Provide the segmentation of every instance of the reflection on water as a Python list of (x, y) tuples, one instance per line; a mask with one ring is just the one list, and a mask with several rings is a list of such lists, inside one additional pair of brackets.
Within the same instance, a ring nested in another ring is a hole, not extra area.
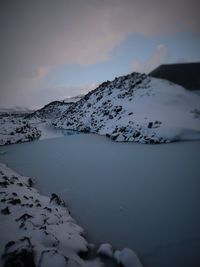
[(41, 132), (41, 136), (39, 140), (49, 139), (54, 138), (58, 138), (58, 137), (74, 135), (80, 134), (80, 132), (72, 130), (67, 130), (56, 128), (52, 126), (46, 125), (48, 124), (42, 123), (44, 124), (36, 124), (36, 126)]
[(64, 136), (67, 136), (80, 134), (82, 133), (77, 131), (71, 130), (64, 130), (62, 129), (61, 131)]

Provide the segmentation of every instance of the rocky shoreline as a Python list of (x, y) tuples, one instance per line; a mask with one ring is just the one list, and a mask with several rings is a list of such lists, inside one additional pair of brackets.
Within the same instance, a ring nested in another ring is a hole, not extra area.
[(5, 145), (23, 142), (26, 142), (36, 140), (40, 138), (41, 134), (40, 130), (37, 129), (37, 128), (22, 117), (18, 117), (14, 115), (10, 115), (6, 116), (1, 116), (0, 119), (0, 146)]
[(51, 267), (55, 266), (60, 267), (92, 267), (115, 266), (134, 267), (142, 267), (142, 266), (136, 254), (131, 249), (125, 248), (120, 251), (115, 251), (110, 244), (101, 244), (98, 250), (86, 240), (84, 231), (76, 222), (72, 217), (66, 205), (62, 199), (54, 193), (49, 197), (41, 195), (33, 186), (34, 182), (32, 178), (22, 176), (10, 169), (4, 164), (0, 163), (0, 227), (1, 231), (0, 250), (0, 265), (6, 267), (21, 267), (25, 266), (34, 267)]

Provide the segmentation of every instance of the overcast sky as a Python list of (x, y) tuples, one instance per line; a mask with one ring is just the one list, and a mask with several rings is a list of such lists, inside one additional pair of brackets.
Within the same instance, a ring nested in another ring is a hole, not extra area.
[(129, 73), (133, 71), (148, 72), (162, 63), (200, 61), (200, 21), (199, 17), (200, 0), (85, 0), (0, 0), (0, 103), (0, 107), (23, 106), (34, 108), (39, 107), (53, 100), (60, 99), (86, 92), (105, 80), (110, 80), (117, 76)]

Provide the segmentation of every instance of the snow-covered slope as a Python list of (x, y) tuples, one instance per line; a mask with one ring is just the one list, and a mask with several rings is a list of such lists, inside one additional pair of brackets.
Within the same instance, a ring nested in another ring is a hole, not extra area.
[(115, 78), (115, 80), (105, 82), (96, 89), (90, 92), (79, 101), (73, 104), (57, 119), (53, 121), (53, 125), (60, 128), (76, 130), (80, 131), (97, 133), (101, 135), (106, 135), (117, 141), (134, 141), (142, 143), (163, 143), (177, 140), (192, 139), (200, 139), (200, 97), (197, 95), (179, 86), (165, 80), (158, 79), (149, 77), (143, 74), (133, 73), (132, 74)]
[(8, 266), (52, 267), (56, 266), (60, 267), (69, 266), (89, 267), (93, 266), (100, 267), (102, 265), (98, 259), (91, 261), (86, 261), (80, 258), (79, 253), (88, 251), (88, 243), (84, 237), (84, 231), (74, 220), (71, 216), (64, 203), (56, 194), (52, 194), (50, 198), (39, 194), (37, 190), (32, 187), (33, 182), (30, 178), (19, 175), (4, 165), (0, 163), (0, 187), (1, 191), (0, 198), (0, 236), (0, 266)]
[(70, 105), (79, 101), (83, 98), (84, 95), (78, 95), (78, 96), (66, 98), (65, 100), (61, 101), (54, 101), (49, 103), (40, 109), (37, 110), (29, 114), (24, 118), (28, 119), (37, 119), (45, 121), (53, 120), (60, 117), (61, 115), (67, 111)]
[(113, 264), (115, 259), (117, 263), (121, 263), (125, 267), (142, 267), (140, 260), (132, 249), (125, 248), (120, 251), (116, 250), (115, 253), (111, 244), (101, 244), (97, 252), (94, 244), (89, 244), (86, 239), (84, 231), (76, 222), (72, 217), (66, 205), (62, 199), (53, 192), (50, 197), (41, 195), (33, 186), (35, 181), (32, 178), (23, 176), (15, 172), (2, 163), (0, 163), (0, 256), (0, 266), (9, 267), (19, 266), (34, 267), (95, 267), (118, 266)]
[(0, 117), (0, 145), (12, 144), (14, 143), (30, 141), (37, 139), (40, 137), (41, 133), (37, 128), (30, 124), (25, 120), (23, 118), (17, 117), (13, 115), (14, 116), (4, 116)]
[[(38, 139), (42, 136), (43, 137), (46, 133), (46, 126), (51, 124), (52, 120), (58, 118), (65, 112), (66, 112), (69, 107), (72, 103), (71, 102), (67, 103), (63, 101), (54, 101), (35, 111), (29, 112), (23, 111), (25, 112), (19, 112), (15, 110), (6, 109), (2, 110), (2, 114), (0, 111), (0, 145), (13, 144), (13, 143), (30, 141)], [(9, 110), (10, 113), (5, 112)]]

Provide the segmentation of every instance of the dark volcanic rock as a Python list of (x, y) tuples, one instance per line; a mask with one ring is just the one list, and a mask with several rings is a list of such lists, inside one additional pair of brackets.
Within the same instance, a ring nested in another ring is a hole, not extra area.
[(9, 215), (10, 213), (10, 211), (8, 207), (6, 207), (6, 208), (1, 210), (1, 213), (5, 215)]

